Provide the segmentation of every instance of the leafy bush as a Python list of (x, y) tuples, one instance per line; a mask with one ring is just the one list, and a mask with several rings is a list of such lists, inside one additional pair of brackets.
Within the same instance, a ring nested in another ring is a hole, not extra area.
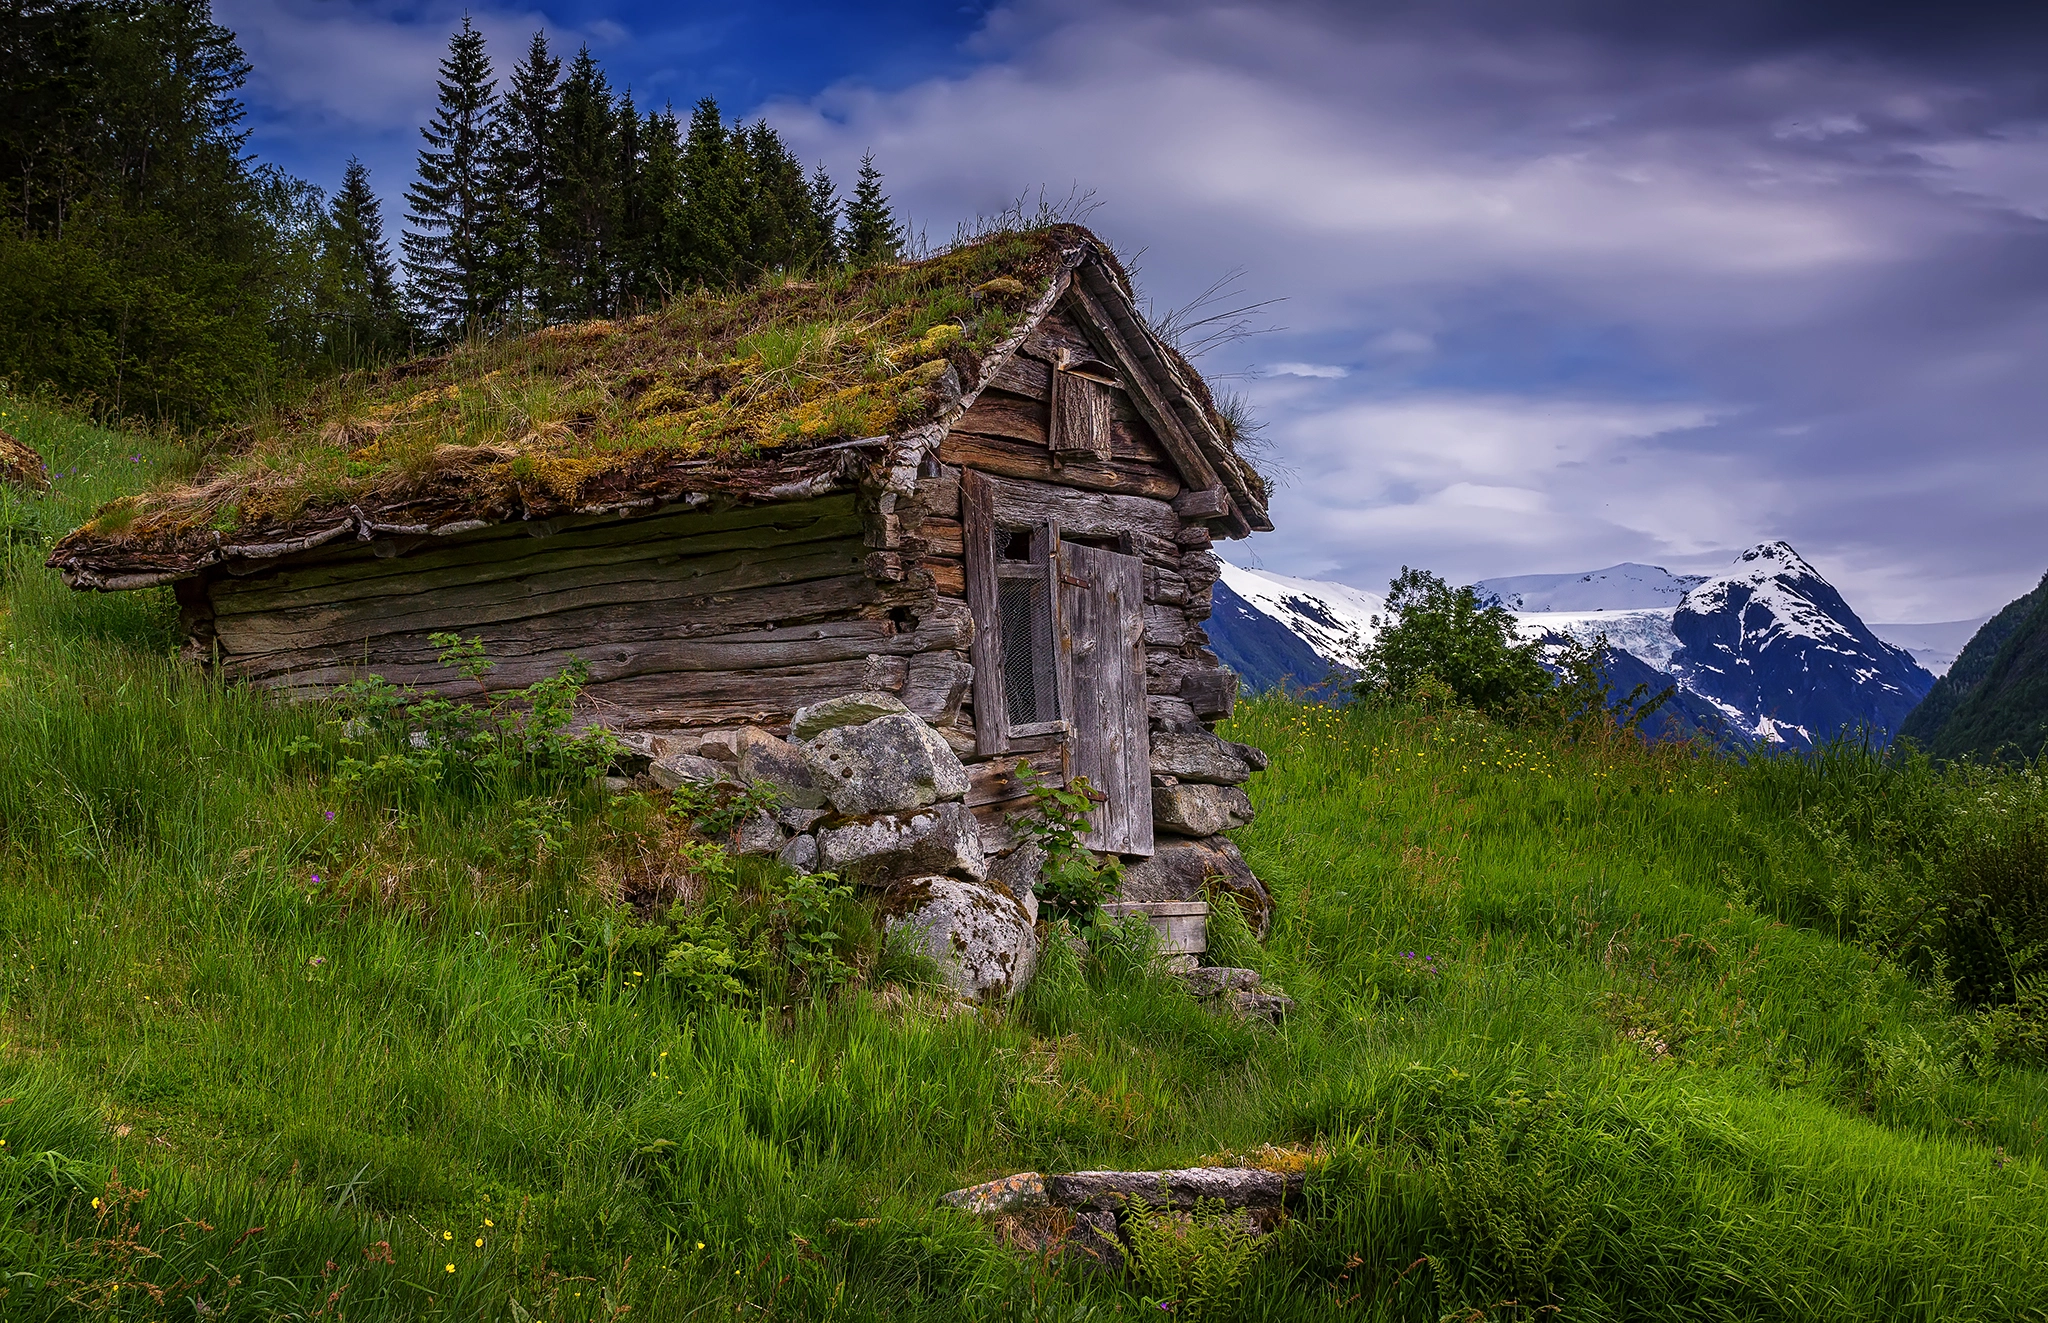
[(1411, 700), (1446, 691), (1455, 701), (1491, 713), (1510, 711), (1551, 689), (1552, 682), (1535, 645), (1518, 641), (1514, 617), (1500, 606), (1481, 606), (1472, 586), (1453, 588), (1432, 572), (1404, 567), (1389, 589), (1386, 617), (1374, 617), (1375, 637), (1362, 651), (1357, 693), (1365, 699)]
[[(520, 689), (489, 692), (481, 681), (492, 668), (479, 639), (435, 632), (439, 663), (477, 685), (477, 699), (465, 702), (372, 676), (343, 686), (336, 693), (338, 731), (343, 752), (334, 767), (336, 785), (409, 802), (440, 790), (473, 796), (523, 782), (562, 785), (590, 779), (610, 764), (622, 747), (601, 727), (572, 729), (575, 704), (589, 676), (583, 663), (573, 660), (563, 670)], [(320, 748), (313, 740), (301, 740), (293, 750), (308, 754)]]
[(1079, 776), (1063, 787), (1047, 781), (1026, 762), (1018, 762), (1015, 773), (1033, 800), (1032, 807), (1016, 820), (1027, 841), (1045, 854), (1035, 891), (1042, 905), (1048, 907), (1051, 917), (1070, 921), (1083, 936), (1091, 938), (1096, 930), (1100, 904), (1120, 886), (1123, 863), (1113, 856), (1099, 858), (1081, 842), (1089, 828), (1093, 797), (1087, 777)]
[(852, 919), (857, 910), (851, 888), (830, 875), (794, 873), (766, 861), (751, 861), (743, 877), (738, 862), (716, 843), (689, 840), (681, 847), (684, 866), (701, 882), (701, 894), (693, 903), (673, 905), (660, 919), (644, 922), (623, 908), (583, 917), (557, 937), (552, 960), (568, 984), (587, 997), (665, 995), (685, 1017), (722, 1003), (771, 1003), (793, 993), (820, 998), (854, 979)]

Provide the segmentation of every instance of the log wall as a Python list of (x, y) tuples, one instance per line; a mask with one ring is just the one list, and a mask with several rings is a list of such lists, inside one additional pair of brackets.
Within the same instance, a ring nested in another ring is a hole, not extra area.
[(314, 693), (371, 672), (397, 683), (461, 692), (470, 686), (437, 664), (434, 631), (481, 638), (495, 667), (485, 682), (492, 689), (523, 687), (580, 659), (591, 671), (585, 697), (593, 717), (622, 728), (667, 729), (751, 723), (782, 727), (800, 704), (862, 688), (912, 695), (929, 714), (942, 717), (964, 697), (945, 666), (920, 655), (966, 649), (972, 627), (964, 611), (929, 601), (924, 590), (874, 579), (859, 499), (852, 493), (790, 504), (504, 526), (446, 541), (351, 546), (245, 577), (217, 576), (186, 602), (189, 625), (226, 674), (293, 693)]

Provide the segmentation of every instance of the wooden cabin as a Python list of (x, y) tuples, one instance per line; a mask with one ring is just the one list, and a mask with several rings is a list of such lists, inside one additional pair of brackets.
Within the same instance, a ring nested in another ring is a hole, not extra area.
[[(644, 319), (564, 328), (384, 371), (282, 420), (299, 449), (272, 441), (200, 482), (114, 507), (58, 545), (49, 561), (75, 588), (113, 590), (174, 584), (192, 656), (226, 676), (296, 694), (315, 694), (367, 672), (421, 687), (448, 683), (429, 635), (444, 631), (484, 640), (495, 686), (522, 686), (581, 659), (589, 719), (686, 753), (743, 724), (781, 731), (799, 706), (854, 691), (887, 690), (941, 731), (969, 765), (986, 838), (1020, 794), (1008, 771), (1020, 756), (1057, 775), (1084, 774), (1104, 796), (1091, 844), (1136, 858), (1155, 850), (1153, 734), (1197, 735), (1229, 712), (1238, 683), (1209, 650), (1203, 628), (1218, 567), (1211, 542), (1269, 528), (1265, 492), (1198, 374), (1144, 324), (1117, 260), (1084, 230), (1070, 226), (999, 237), (919, 263), (819, 284), (771, 286), (722, 299), (703, 296)], [(806, 328), (881, 326), (850, 369), (829, 344), (805, 378)], [(511, 410), (493, 424), (491, 381)]]

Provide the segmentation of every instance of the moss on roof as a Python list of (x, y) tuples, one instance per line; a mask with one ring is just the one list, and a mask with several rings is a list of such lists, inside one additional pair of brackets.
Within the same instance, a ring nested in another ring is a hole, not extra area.
[(970, 387), (980, 376), (981, 356), (1009, 335), (1058, 271), (1063, 254), (1091, 237), (1075, 226), (994, 235), (919, 263), (840, 273), (817, 281), (774, 280), (733, 294), (692, 293), (647, 316), (567, 325), (465, 345), (448, 353), (337, 379), (231, 438), (230, 453), (189, 481), (114, 503), (61, 543), (51, 561), (112, 550), (172, 552), (196, 537), (245, 543), (290, 534), (354, 509), (394, 512), (424, 504), (438, 518), (465, 512), (484, 519), (511, 508), (565, 508), (588, 504), (590, 493), (632, 490), (632, 474), (687, 459), (740, 470), (833, 441), (900, 433), (935, 418), (950, 400), (943, 381), (949, 364)]

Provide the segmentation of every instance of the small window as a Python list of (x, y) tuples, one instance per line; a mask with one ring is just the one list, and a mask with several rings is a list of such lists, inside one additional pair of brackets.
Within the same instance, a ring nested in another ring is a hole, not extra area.
[(1064, 729), (1063, 681), (1056, 644), (1059, 626), (1055, 581), (1057, 531), (1048, 520), (1021, 526), (1014, 516), (996, 514), (991, 483), (972, 470), (963, 477), (968, 592), (975, 625), (973, 653), (975, 675), (974, 700), (978, 749), (987, 755), (1009, 752), (1017, 740), (1054, 734)]

